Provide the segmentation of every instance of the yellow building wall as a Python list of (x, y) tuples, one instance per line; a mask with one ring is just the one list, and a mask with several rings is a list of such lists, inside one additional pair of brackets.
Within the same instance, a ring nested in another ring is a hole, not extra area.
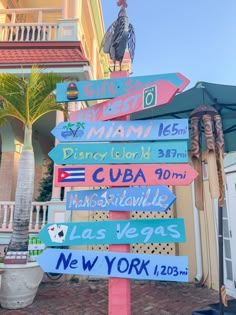
[(184, 218), (185, 225), (186, 239), (186, 243), (178, 243), (178, 255), (183, 256), (188, 256), (189, 262), (189, 281), (194, 281), (196, 273), (196, 261), (195, 246), (194, 223), (192, 202), (192, 189), (191, 185), (182, 187), (177, 186), (172, 190), (176, 196), (175, 208), (176, 210), (176, 217), (180, 218)]
[[(208, 180), (204, 180), (203, 184), (204, 206), (205, 209), (197, 212), (199, 217), (201, 251), (199, 254), (202, 258), (202, 278), (200, 283), (214, 289), (218, 289), (219, 274), (218, 271), (218, 260), (217, 237), (215, 218), (215, 213), (213, 200), (211, 199)], [(176, 217), (180, 218), (181, 217), (185, 219), (186, 243), (178, 243), (178, 255), (188, 256), (189, 262), (189, 281), (195, 281), (195, 277), (197, 273), (197, 264), (195, 234), (193, 202), (194, 200), (192, 192), (192, 186), (176, 186), (173, 191), (176, 196), (175, 208), (176, 210)]]

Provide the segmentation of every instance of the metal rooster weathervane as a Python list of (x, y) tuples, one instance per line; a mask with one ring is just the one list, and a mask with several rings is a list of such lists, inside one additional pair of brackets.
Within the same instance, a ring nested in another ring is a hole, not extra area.
[(117, 6), (122, 6), (119, 12), (118, 17), (109, 27), (104, 36), (103, 40), (101, 44), (101, 49), (103, 49), (103, 52), (109, 55), (112, 60), (114, 64), (113, 72), (116, 67), (116, 62), (119, 62), (120, 67), (119, 69), (121, 72), (121, 66), (125, 53), (127, 46), (129, 51), (131, 62), (133, 62), (135, 50), (135, 46), (136, 42), (134, 29), (133, 25), (128, 22), (128, 17), (126, 11), (128, 5), (126, 0), (121, 0), (117, 1)]

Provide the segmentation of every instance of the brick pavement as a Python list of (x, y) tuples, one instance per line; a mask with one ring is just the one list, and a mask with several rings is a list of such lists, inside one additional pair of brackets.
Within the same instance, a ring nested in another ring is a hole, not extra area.
[[(46, 281), (41, 284), (37, 295), (33, 304), (21, 310), (4, 310), (0, 308), (0, 314), (9, 315), (50, 315), (54, 314), (61, 315), (107, 315), (108, 301), (108, 282), (105, 280), (97, 281), (82, 281), (77, 283), (72, 281), (62, 282), (50, 282)], [(218, 292), (204, 287), (200, 287), (189, 283), (158, 282), (150, 281), (131, 281), (131, 315), (191, 315), (193, 310), (197, 310), (207, 308), (208, 304), (218, 302)]]

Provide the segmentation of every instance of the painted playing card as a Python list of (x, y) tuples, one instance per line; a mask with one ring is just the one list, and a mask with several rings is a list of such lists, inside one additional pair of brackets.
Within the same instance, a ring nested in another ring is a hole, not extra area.
[(54, 242), (61, 243), (63, 243), (65, 240), (68, 228), (68, 226), (64, 225), (57, 225), (57, 231), (55, 239), (54, 237)]
[(55, 242), (55, 240), (57, 233), (57, 224), (53, 224), (48, 227), (48, 231), (50, 238), (52, 242)]

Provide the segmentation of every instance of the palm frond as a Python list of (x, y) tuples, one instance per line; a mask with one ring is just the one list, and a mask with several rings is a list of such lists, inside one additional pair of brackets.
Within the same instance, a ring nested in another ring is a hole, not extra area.
[(30, 75), (27, 77), (21, 77), (11, 74), (0, 74), (0, 98), (3, 102), (3, 107), (0, 111), (0, 120), (5, 117), (14, 117), (26, 124), (32, 124), (45, 114), (49, 112), (58, 110), (63, 111), (67, 116), (67, 111), (66, 107), (57, 104), (56, 101), (54, 92), (56, 88), (56, 84), (63, 81), (62, 77), (54, 73), (47, 73), (44, 69), (40, 69), (36, 66), (33, 66)]

